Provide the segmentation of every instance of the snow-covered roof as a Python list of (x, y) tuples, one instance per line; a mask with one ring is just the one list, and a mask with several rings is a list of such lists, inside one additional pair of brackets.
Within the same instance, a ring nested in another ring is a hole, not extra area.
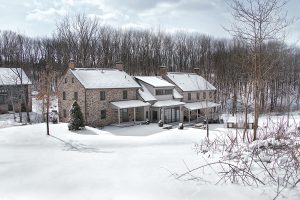
[(155, 101), (157, 100), (146, 87), (142, 84), (141, 83), (141, 87), (138, 91), (139, 94), (141, 98), (145, 101)]
[(135, 76), (135, 78), (140, 80), (154, 87), (174, 87), (174, 85), (163, 79), (161, 78), (163, 77), (157, 76)]
[(167, 107), (176, 106), (183, 105), (186, 103), (174, 100), (164, 100), (162, 101), (158, 101), (151, 106), (154, 107)]
[(216, 88), (202, 77), (201, 76), (194, 73), (185, 73), (169, 72), (168, 74), (167, 72), (167, 77), (174, 83), (183, 91), (195, 91), (212, 90), (216, 90)]
[(128, 108), (134, 108), (139, 107), (150, 106), (150, 104), (146, 102), (144, 102), (140, 100), (128, 100), (124, 101), (120, 101), (112, 102), (110, 103), (117, 108), (121, 109)]
[(118, 69), (111, 69), (91, 68), (77, 68), (73, 70), (70, 70), (78, 80), (82, 83), (84, 87), (88, 89), (107, 88), (140, 88), (140, 87), (136, 81), (129, 75), (126, 72), (117, 70)]
[(183, 106), (190, 110), (194, 110), (207, 108), (211, 108), (220, 106), (221, 105), (213, 102), (207, 101), (202, 101), (200, 102), (187, 103)]
[(184, 97), (174, 88), (173, 91), (173, 98), (175, 99), (179, 99)]
[(21, 83), (25, 85), (29, 85), (32, 84), (31, 82), (25, 73), (21, 68), (0, 68), (0, 85), (20, 85)]

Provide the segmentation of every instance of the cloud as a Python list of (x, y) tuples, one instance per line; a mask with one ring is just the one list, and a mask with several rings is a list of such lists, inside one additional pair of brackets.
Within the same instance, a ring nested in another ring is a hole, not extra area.
[(43, 10), (39, 9), (35, 9), (30, 12), (26, 17), (27, 20), (41, 21), (46, 22), (53, 22), (56, 17), (58, 16), (62, 16), (66, 14), (68, 12), (63, 8), (58, 9), (54, 8), (51, 8)]

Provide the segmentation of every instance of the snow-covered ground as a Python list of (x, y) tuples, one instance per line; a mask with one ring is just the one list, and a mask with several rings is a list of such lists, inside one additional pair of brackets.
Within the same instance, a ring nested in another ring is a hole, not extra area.
[[(180, 174), (200, 165), (218, 158), (219, 155), (206, 154), (198, 156), (194, 149), (195, 143), (199, 143), (206, 135), (206, 131), (192, 128), (164, 130), (158, 127), (157, 124), (143, 125), (125, 128), (107, 127), (101, 130), (88, 127), (84, 130), (75, 133), (68, 131), (67, 124), (50, 124), (51, 137), (45, 135), (45, 124), (38, 124), (5, 128), (0, 129), (0, 200), (15, 199), (19, 200), (26, 199), (52, 199), (71, 199), (75, 200), (88, 199), (110, 199), (114, 200), (123, 199), (137, 200), (158, 199), (166, 200), (203, 199), (252, 199), (271, 199), (275, 196), (274, 189), (268, 186), (260, 187), (243, 186), (230, 184), (224, 185), (215, 185), (214, 182), (209, 183), (177, 180), (172, 174), (176, 173)], [(300, 190), (287, 190), (282, 193), (281, 197), (298, 200), (300, 195)], [(211, 125), (209, 134), (212, 138), (224, 133), (223, 125)], [(215, 174), (207, 174), (213, 178)]]

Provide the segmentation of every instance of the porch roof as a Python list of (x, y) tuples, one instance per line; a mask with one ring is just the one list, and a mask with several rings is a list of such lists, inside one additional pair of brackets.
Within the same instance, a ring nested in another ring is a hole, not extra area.
[(186, 103), (174, 100), (164, 100), (162, 101), (158, 101), (151, 106), (154, 107), (165, 107), (178, 106), (183, 105)]
[(194, 110), (207, 108), (211, 108), (220, 106), (221, 105), (213, 102), (207, 101), (202, 101), (200, 102), (187, 103), (184, 105), (187, 109), (192, 110)]
[(110, 103), (114, 106), (113, 107), (120, 109), (131, 108), (141, 107), (150, 106), (150, 104), (146, 102), (144, 102), (140, 100), (128, 100), (124, 101), (118, 101), (112, 102)]

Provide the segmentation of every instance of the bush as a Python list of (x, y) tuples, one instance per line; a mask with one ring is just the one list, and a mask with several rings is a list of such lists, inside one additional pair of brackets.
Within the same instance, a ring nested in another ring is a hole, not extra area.
[(80, 107), (76, 101), (75, 101), (72, 106), (72, 107), (70, 111), (70, 120), (68, 126), (69, 130), (78, 130), (84, 127), (85, 127), (85, 125), (82, 112), (81, 111)]

